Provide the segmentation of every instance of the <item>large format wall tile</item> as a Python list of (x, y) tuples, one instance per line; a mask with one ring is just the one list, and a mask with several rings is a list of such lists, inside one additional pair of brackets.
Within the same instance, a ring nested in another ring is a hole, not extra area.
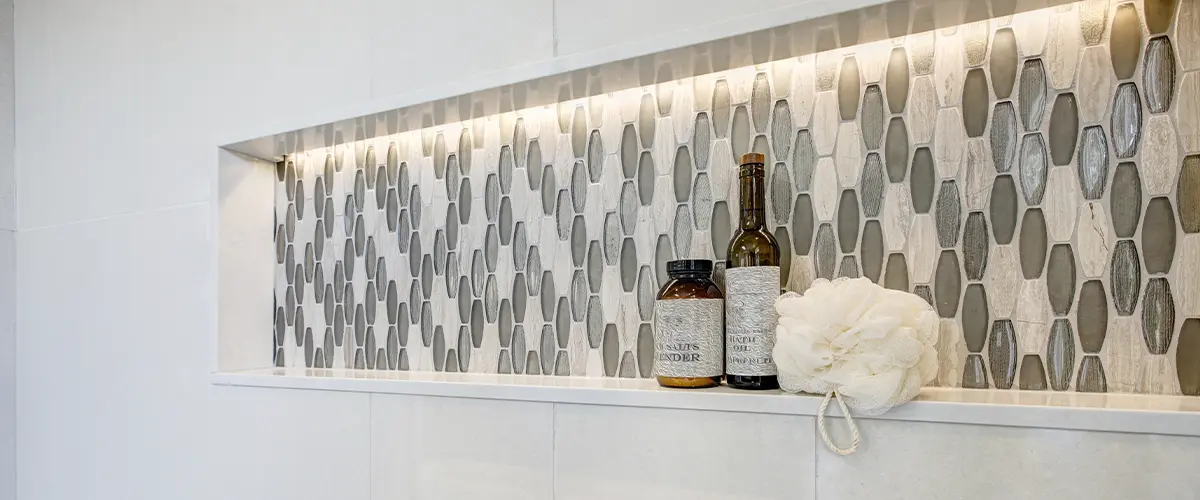
[[(1047, 390), (1175, 391), (1194, 358), (1184, 351), (1184, 365), (1165, 365), (1182, 337), (1174, 328), (1200, 312), (1193, 291), (1196, 245), (1184, 237), (1200, 231), (1200, 79), (1194, 60), (1194, 6), (1164, 13), (1162, 2), (1091, 0), (1048, 7), (1029, 1), (1010, 17), (988, 20), (988, 14), (1012, 10), (1011, 2), (940, 2), (937, 9), (903, 2), (759, 32), (414, 108), (355, 130), (357, 141), (342, 137), (320, 147), (294, 145), (276, 173), (274, 361), (282, 366), (648, 377), (653, 375), (651, 308), (669, 259), (722, 258), (738, 224), (737, 156), (750, 150), (767, 154), (767, 221), (780, 242), (785, 286), (801, 291), (814, 279), (860, 276), (922, 296), (965, 337), (966, 350), (943, 353), (939, 384)], [(1116, 319), (1138, 321), (1151, 356), (1132, 380), (1127, 333), (1109, 350)], [(588, 38), (582, 31), (566, 35), (559, 49)], [(560, 16), (584, 7), (568, 1)], [(1122, 371), (1106, 379), (1107, 363)]]
[[(721, 499), (735, 498), (758, 499), (813, 499), (815, 429), (814, 418), (793, 416), (624, 407), (573, 405), (559, 405), (555, 408), (554, 443), (555, 498), (572, 500), (620, 498), (654, 500), (666, 498)], [(721, 473), (696, 473), (695, 467), (709, 468), (718, 463)], [(743, 455), (730, 456), (728, 450), (745, 450)], [(829, 423), (840, 425), (834, 418)]]
[[(1004, 499), (1103, 498), (1187, 498), (1200, 486), (1200, 479), (1190, 473), (1193, 463), (1200, 458), (1200, 441), (1195, 438), (996, 427), (873, 420), (863, 424), (872, 434), (852, 457), (837, 456), (822, 447), (817, 450), (817, 498), (959, 499), (970, 498)], [(833, 426), (835, 439), (848, 439), (837, 424)], [(1131, 463), (1146, 464), (1146, 467), (1129, 467)]]
[(513, 401), (500, 401), (396, 395), (371, 395), (371, 499), (435, 499), (512, 498), (546, 500), (553, 498), (553, 410), (550, 404)]

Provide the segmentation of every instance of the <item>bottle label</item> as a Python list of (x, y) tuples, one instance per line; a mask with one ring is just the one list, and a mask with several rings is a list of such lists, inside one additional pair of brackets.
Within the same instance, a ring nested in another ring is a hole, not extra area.
[(655, 301), (654, 311), (655, 375), (666, 377), (714, 377), (723, 375), (723, 329), (724, 301), (720, 299), (672, 299)]
[(777, 376), (777, 369), (772, 357), (778, 316), (774, 305), (779, 295), (780, 285), (780, 268), (776, 266), (753, 266), (727, 269), (725, 273), (726, 299), (726, 372), (731, 375), (754, 376)]

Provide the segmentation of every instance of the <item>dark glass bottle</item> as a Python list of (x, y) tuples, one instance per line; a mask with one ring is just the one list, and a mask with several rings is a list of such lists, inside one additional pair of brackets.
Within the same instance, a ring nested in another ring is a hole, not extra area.
[(765, 156), (760, 153), (747, 153), (741, 157), (739, 173), (740, 189), (740, 227), (731, 240), (727, 254), (727, 268), (725, 272), (726, 316), (726, 381), (729, 386), (737, 389), (762, 390), (778, 388), (777, 371), (771, 354), (775, 341), (775, 328), (779, 320), (774, 305), (780, 289), (779, 249), (777, 241), (765, 227)]
[(707, 260), (677, 260), (666, 263), (669, 279), (657, 294), (654, 312), (655, 370), (658, 383), (664, 387), (683, 388), (705, 388), (719, 385), (723, 373), (724, 357), (724, 303), (722, 293), (711, 279), (713, 264)]

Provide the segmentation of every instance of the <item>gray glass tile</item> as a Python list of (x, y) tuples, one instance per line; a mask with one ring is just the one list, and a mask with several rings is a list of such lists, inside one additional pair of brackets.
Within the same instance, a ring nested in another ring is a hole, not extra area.
[(963, 373), (962, 387), (970, 389), (988, 389), (988, 379), (981, 354), (969, 354), (966, 360)]
[(884, 252), (882, 230), (879, 222), (875, 220), (868, 220), (865, 224), (863, 232), (861, 245), (862, 267), (862, 274), (873, 282), (880, 283), (882, 272)]
[(705, 229), (710, 227), (713, 208), (713, 198), (708, 174), (699, 172), (696, 176), (692, 190), (693, 194), (692, 204), (694, 219), (694, 224), (696, 229)]
[(942, 181), (938, 196), (935, 216), (935, 220), (939, 244), (944, 248), (957, 246), (961, 222), (961, 214), (962, 208), (957, 184), (952, 180)]
[(859, 209), (856, 192), (850, 189), (842, 191), (837, 212), (837, 235), (842, 253), (853, 253), (857, 244), (860, 219)]
[(1078, 155), (1078, 163), (1077, 170), (1081, 189), (1086, 199), (1093, 200), (1099, 199), (1102, 195), (1107, 181), (1109, 164), (1108, 145), (1104, 132), (1100, 126), (1092, 126), (1084, 128)]
[(877, 153), (868, 153), (858, 187), (862, 197), (863, 210), (865, 217), (879, 217), (881, 212), (883, 198), (888, 183), (884, 175), (882, 161)]
[(776, 101), (773, 109), (771, 121), (771, 140), (774, 150), (775, 158), (782, 159), (787, 158), (790, 153), (790, 148), (792, 144), (793, 124), (790, 105), (786, 99), (780, 99)]
[(696, 168), (699, 170), (705, 170), (708, 168), (710, 152), (712, 147), (711, 142), (712, 126), (707, 112), (701, 112), (696, 115), (691, 145), (694, 156)]
[(892, 118), (889, 123), (885, 143), (885, 156), (889, 181), (894, 182), (902, 182), (905, 178), (908, 169), (909, 149), (909, 143), (908, 132), (902, 117), (897, 116)]
[(1047, 238), (1046, 225), (1043, 213), (1040, 209), (1033, 208), (1026, 211), (1021, 222), (1021, 233), (1019, 241), (1020, 260), (1024, 279), (1036, 279), (1041, 277), (1045, 264), (1047, 252)]
[[(691, 245), (693, 232), (692, 217), (687, 205), (683, 203), (677, 207), (673, 226), (672, 236), (674, 243), (675, 253), (681, 257), (687, 257), (691, 255)], [(666, 241), (666, 235), (660, 235), (660, 247), (662, 242)], [(664, 273), (659, 276), (665, 277), (665, 267)], [(665, 279), (660, 279), (660, 282), (665, 282)], [(670, 249), (669, 244), (666, 248)]]
[(1075, 353), (1075, 345), (1073, 329), (1069, 320), (1061, 318), (1055, 320), (1050, 330), (1047, 348), (1047, 370), (1051, 388), (1057, 391), (1063, 391), (1069, 388), (1074, 369)]
[(1002, 175), (996, 177), (992, 187), (989, 210), (995, 238), (998, 244), (1010, 244), (1016, 229), (1017, 209), (1018, 204), (1014, 180), (1008, 175)]
[(1078, 392), (1087, 392), (1100, 393), (1107, 392), (1106, 378), (1100, 358), (1095, 355), (1088, 355), (1083, 357), (1079, 370), (1076, 388)]
[(963, 241), (962, 248), (965, 272), (968, 279), (977, 281), (983, 279), (986, 268), (989, 244), (989, 234), (986, 220), (983, 212), (973, 212), (968, 215), (963, 233)]
[(861, 83), (858, 65), (855, 57), (851, 56), (843, 60), (838, 81), (838, 100), (841, 119), (845, 121), (851, 121), (856, 118), (859, 105), (859, 94), (861, 87)]
[(712, 110), (712, 123), (717, 139), (728, 137), (729, 132), (732, 104), (731, 96), (728, 84), (725, 79), (720, 79), (714, 84), (712, 105), (710, 109)]
[[(1040, 133), (1026, 135), (1021, 141), (1020, 163), (1019, 167), (1022, 191), (1025, 200), (1028, 205), (1036, 205), (1041, 203), (1045, 191), (1048, 174), (1048, 163), (1044, 140)], [(993, 197), (993, 202), (997, 201)]]
[[(910, 82), (910, 76), (908, 59), (903, 46), (892, 49), (886, 71), (885, 83), (889, 113), (897, 114), (903, 112), (906, 105)], [(889, 6), (889, 20), (893, 13), (891, 6)]]
[[(1177, 187), (1176, 200), (1178, 205), (1180, 224), (1184, 233), (1195, 233), (1200, 232), (1200, 155), (1193, 155), (1184, 158)], [(1114, 186), (1114, 195), (1113, 202), (1116, 203), (1116, 189)], [(1114, 223), (1116, 218), (1114, 206)], [(1136, 169), (1133, 175), (1137, 176)], [(1136, 215), (1134, 222), (1136, 225)]]
[(732, 226), (731, 224), (729, 210), (725, 201), (721, 201), (716, 203), (713, 208), (711, 229), (710, 231), (714, 253), (717, 260), (725, 260), (727, 257), (728, 244), (731, 237)]
[(786, 226), (779, 226), (772, 230), (775, 237), (779, 245), (779, 262), (781, 277), (781, 287), (785, 287), (789, 279), (791, 269), (792, 253), (792, 249), (789, 243), (790, 237), (788, 230)]
[(1047, 390), (1046, 374), (1040, 356), (1033, 354), (1027, 354), (1022, 357), (1018, 385), (1020, 390)]
[(1015, 162), (1017, 146), (1017, 120), (1015, 108), (1011, 102), (1002, 102), (996, 104), (993, 114), (990, 135), (990, 141), (993, 163), (997, 172), (1003, 173), (1009, 171)]
[[(1142, 191), (1139, 172), (1135, 164), (1127, 162), (1118, 165), (1113, 176), (1112, 191), (1110, 198), (1113, 225), (1116, 235), (1123, 238), (1133, 237), (1140, 221), (1142, 201)], [(1184, 175), (1187, 171), (1185, 160)]]
[[(622, 138), (620, 146), (620, 157), (623, 174), (626, 179), (633, 179), (637, 172), (639, 157), (639, 148), (636, 135), (635, 128), (632, 124), (626, 124), (623, 130)], [(535, 185), (534, 179), (531, 175), (530, 180), (530, 186), (540, 185), (540, 181)], [(535, 170), (531, 163), (530, 171)], [(531, 148), (536, 146), (536, 143), (532, 143)]]
[(913, 294), (919, 297), (932, 306), (934, 305), (934, 298), (932, 290), (930, 286), (925, 284), (915, 285), (912, 291)]
[(884, 287), (892, 290), (909, 291), (909, 275), (907, 263), (903, 253), (893, 253), (888, 256), (885, 267), (884, 276)]
[(1026, 132), (1031, 132), (1039, 129), (1045, 111), (1048, 88), (1048, 84), (1044, 66), (1042, 59), (1030, 59), (1025, 62), (1022, 67), (1018, 89), (1018, 104), (1020, 112), (1020, 116)]
[(692, 185), (692, 167), (691, 156), (686, 145), (683, 145), (678, 148), (675, 154), (673, 173), (675, 198), (677, 202), (684, 203), (688, 201), (691, 194), (690, 192)]
[(730, 135), (730, 142), (735, 161), (751, 150), (749, 149), (752, 139), (752, 132), (749, 115), (744, 105), (739, 105), (734, 109)]
[(1184, 321), (1180, 331), (1180, 336), (1176, 350), (1176, 365), (1178, 380), (1183, 395), (1194, 396), (1200, 395), (1200, 319), (1190, 318)]
[[(637, 125), (642, 148), (647, 149), (652, 148), (654, 144), (655, 131), (656, 125), (656, 109), (654, 96), (648, 93), (642, 95), (641, 99)], [(547, 361), (543, 359), (543, 364)]]
[(1076, 285), (1076, 269), (1073, 252), (1070, 246), (1066, 244), (1057, 244), (1051, 249), (1046, 272), (1047, 289), (1051, 308), (1055, 315), (1063, 316), (1069, 313), (1073, 304)]
[(605, 376), (610, 377), (616, 376), (620, 354), (618, 344), (618, 335), (614, 324), (609, 323), (605, 325), (601, 349), (601, 355)]
[(855, 256), (851, 255), (845, 255), (842, 259), (838, 267), (837, 276), (839, 278), (859, 278), (861, 275)]
[(986, 289), (982, 284), (974, 283), (968, 285), (964, 294), (961, 318), (965, 343), (969, 352), (978, 353), (983, 351), (987, 337), (990, 319), (988, 311)]
[(1176, 315), (1173, 297), (1169, 283), (1165, 277), (1155, 277), (1148, 280), (1143, 301), (1142, 318), (1142, 329), (1147, 348), (1151, 355), (1165, 355), (1169, 350), (1174, 332)]
[(654, 346), (653, 333), (649, 324), (644, 323), (640, 325), (637, 338), (637, 360), (638, 372), (643, 379), (651, 376), (653, 372), (654, 362)]
[(837, 246), (835, 240), (834, 231), (832, 225), (824, 222), (817, 230), (815, 242), (815, 266), (818, 278), (833, 279), (837, 260)]
[(1018, 350), (1015, 331), (1010, 320), (996, 320), (992, 326), (988, 342), (988, 359), (992, 377), (998, 389), (1010, 389), (1015, 378)]
[(1085, 281), (1081, 288), (1077, 312), (1077, 322), (1079, 329), (1079, 342), (1084, 353), (1089, 354), (1099, 353), (1106, 337), (1109, 310), (1104, 288), (1102, 282), (1098, 280)]
[(990, 73), (995, 94), (998, 99), (1006, 99), (1010, 97), (1015, 83), (1018, 59), (1017, 42), (1012, 28), (1003, 28), (996, 31), (992, 43), (991, 58), (989, 63)]
[(753, 125), (756, 133), (766, 133), (767, 129), (768, 121), (772, 111), (771, 91), (769, 81), (766, 73), (759, 72), (755, 77), (752, 89), (751, 100), (751, 108)]
[(1132, 78), (1136, 69), (1142, 45), (1142, 27), (1135, 8), (1133, 4), (1125, 4), (1117, 7), (1113, 19), (1109, 44), (1113, 69), (1118, 79), (1127, 79)]
[[(1173, 47), (1170, 40), (1164, 35), (1150, 40), (1146, 49), (1146, 58), (1142, 76), (1143, 89), (1146, 94), (1146, 102), (1151, 113), (1162, 113), (1170, 110), (1176, 84), (1176, 59)], [(1162, 3), (1162, 0), (1150, 0), (1147, 4), (1157, 2)]]
[(880, 147), (882, 140), (884, 128), (884, 106), (882, 92), (878, 85), (869, 85), (864, 92), (860, 122), (862, 136), (867, 149), (874, 150)]
[(792, 166), (797, 189), (800, 192), (807, 192), (810, 188), (817, 159), (815, 148), (812, 135), (810, 131), (806, 129), (802, 129), (797, 132), (793, 152), (793, 157)]
[(775, 224), (779, 225), (788, 223), (793, 201), (792, 189), (793, 185), (790, 177), (789, 172), (784, 163), (777, 163), (771, 172), (769, 198), (769, 202), (771, 205)]
[(1079, 118), (1078, 107), (1074, 93), (1060, 93), (1055, 99), (1050, 119), (1049, 134), (1049, 144), (1051, 157), (1055, 165), (1068, 165), (1075, 154), (1075, 149), (1079, 135)]
[(940, 316), (944, 318), (953, 318), (957, 316), (961, 286), (961, 272), (956, 253), (952, 250), (943, 250), (939, 259), (935, 273), (934, 289), (935, 295), (935, 304)]
[(1166, 273), (1170, 270), (1176, 247), (1176, 223), (1173, 211), (1168, 198), (1164, 197), (1155, 197), (1148, 203), (1141, 233), (1143, 255), (1147, 272), (1151, 274)]
[(976, 68), (968, 71), (965, 78), (962, 99), (962, 112), (964, 127), (969, 137), (978, 137), (982, 136), (986, 128), (988, 120), (988, 113), (990, 106), (990, 94), (986, 75), (983, 69)]
[(792, 236), (794, 249), (797, 255), (808, 255), (812, 246), (813, 236), (816, 227), (814, 214), (811, 200), (808, 194), (801, 194), (796, 198), (792, 218), (792, 228), (790, 232)]
[(1110, 281), (1116, 313), (1123, 316), (1132, 315), (1137, 304), (1141, 283), (1141, 265), (1138, 250), (1133, 240), (1120, 240), (1114, 247), (1110, 269)]
[(1138, 90), (1133, 83), (1122, 83), (1117, 89), (1114, 99), (1110, 123), (1113, 145), (1117, 158), (1129, 158), (1134, 156), (1137, 152), (1142, 133), (1143, 121), (1141, 102)]
[(934, 194), (934, 186), (936, 175), (932, 153), (927, 147), (917, 148), (913, 159), (911, 177), (911, 191), (914, 210), (919, 214), (928, 213), (932, 205)]

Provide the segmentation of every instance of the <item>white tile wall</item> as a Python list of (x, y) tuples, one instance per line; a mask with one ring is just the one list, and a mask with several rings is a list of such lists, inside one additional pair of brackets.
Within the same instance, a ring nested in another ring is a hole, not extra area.
[(373, 395), (371, 414), (372, 499), (377, 500), (549, 500), (553, 498), (553, 421), (552, 404), (394, 395)]
[[(393, 95), (479, 76), (488, 72), (553, 58), (552, 0), (513, 0), (498, 2), (471, 0), (397, 2), (375, 1), (370, 18), (371, 48), (369, 52), (371, 68), (357, 72), (370, 76), (371, 92), (374, 97)], [(419, 50), (396, 50), (413, 45), (419, 46)]]
[(556, 498), (562, 500), (654, 499), (683, 498), (699, 500), (738, 499), (777, 499), (800, 500), (813, 498), (814, 448), (813, 419), (807, 417), (698, 411), (577, 405), (557, 405), (555, 415), (555, 446)]
[(212, 474), (208, 499), (243, 500), (370, 500), (370, 394), (263, 389), (213, 386), (212, 391)]
[[(1148, 499), (1193, 498), (1200, 489), (1200, 477), (1195, 474), (1196, 464), (1200, 462), (1200, 439), (1180, 437), (873, 420), (862, 420), (864, 442), (855, 455), (840, 458), (818, 445), (817, 460), (817, 497), (824, 500), (867, 498), (874, 499), (977, 500)], [(835, 426), (837, 442), (847, 442), (839, 420)]]

